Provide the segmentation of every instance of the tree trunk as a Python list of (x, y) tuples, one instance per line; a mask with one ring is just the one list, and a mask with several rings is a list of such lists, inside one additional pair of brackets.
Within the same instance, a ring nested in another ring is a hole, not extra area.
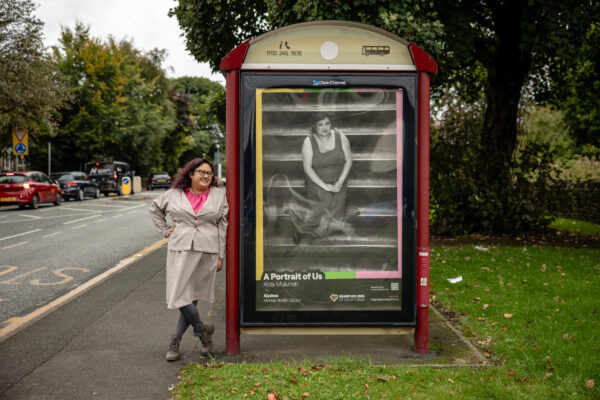
[(516, 143), (517, 133), (517, 115), (523, 81), (523, 77), (515, 72), (514, 66), (498, 71), (489, 71), (485, 89), (486, 99), (486, 106), (482, 136), (482, 151), (481, 158), (483, 162), (483, 176), (489, 181), (502, 181), (506, 175)]

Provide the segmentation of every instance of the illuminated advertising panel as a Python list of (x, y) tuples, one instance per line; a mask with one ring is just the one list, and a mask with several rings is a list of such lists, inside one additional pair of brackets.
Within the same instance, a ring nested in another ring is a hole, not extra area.
[[(409, 115), (409, 131), (413, 130), (412, 109), (406, 110), (405, 99), (411, 100), (407, 89), (399, 85), (395, 88), (362, 85), (355, 87), (345, 77), (324, 77), (310, 80), (311, 87), (247, 85), (247, 99), (251, 104), (242, 124), (248, 132), (242, 154), (248, 167), (243, 178), (245, 227), (244, 241), (242, 323), (347, 323), (359, 317), (357, 322), (414, 321), (414, 255), (410, 249), (414, 243), (414, 225), (406, 211), (414, 208), (414, 140), (407, 140), (405, 121)], [(410, 158), (405, 157), (408, 142)]]

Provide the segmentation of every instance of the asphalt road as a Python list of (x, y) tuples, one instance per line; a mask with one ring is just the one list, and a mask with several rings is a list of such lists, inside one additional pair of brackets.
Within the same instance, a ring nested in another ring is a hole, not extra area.
[(119, 261), (154, 243), (162, 238), (153, 225), (147, 211), (154, 197), (165, 192), (160, 191), (144, 192), (133, 197), (104, 197), (79, 201), (64, 202), (59, 206), (41, 204), (38, 210), (0, 207), (0, 323), (13, 316), (24, 315), (116, 265)]

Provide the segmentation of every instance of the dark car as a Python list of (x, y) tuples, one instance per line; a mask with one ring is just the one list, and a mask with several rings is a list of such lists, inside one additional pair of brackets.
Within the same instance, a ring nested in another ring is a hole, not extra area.
[(5, 205), (17, 205), (21, 208), (25, 208), (28, 204), (32, 208), (37, 209), (40, 203), (53, 203), (60, 206), (61, 198), (61, 193), (59, 185), (53, 183), (44, 173), (36, 171), (16, 171), (14, 172), (8, 172), (0, 173), (0, 204)]
[(65, 201), (67, 201), (72, 198), (78, 200), (83, 200), (85, 196), (97, 198), (100, 196), (100, 191), (97, 183), (90, 179), (86, 173), (78, 171), (73, 171), (71, 172), (61, 172), (53, 173), (49, 176), (52, 180), (57, 181), (63, 193), (62, 196)]
[(89, 178), (97, 183), (101, 192), (106, 196), (112, 192), (122, 196), (123, 192), (122, 185), (123, 178), (128, 177), (133, 181), (134, 173), (129, 164), (121, 161), (114, 161), (112, 162), (93, 162), (85, 164), (85, 171), (88, 175)]
[(148, 179), (147, 184), (148, 189), (151, 191), (156, 188), (169, 188), (172, 180), (171, 176), (166, 172), (155, 172), (157, 173), (152, 173)]

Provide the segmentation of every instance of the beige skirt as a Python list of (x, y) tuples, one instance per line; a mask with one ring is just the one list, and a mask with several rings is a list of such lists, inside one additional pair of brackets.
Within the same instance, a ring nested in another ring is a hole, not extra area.
[(177, 251), (169, 250), (167, 254), (166, 277), (166, 298), (167, 308), (172, 309), (183, 307), (191, 303), (195, 300), (201, 300), (209, 302), (214, 302), (215, 292), (214, 287), (218, 257), (217, 253), (208, 253), (197, 251)]

